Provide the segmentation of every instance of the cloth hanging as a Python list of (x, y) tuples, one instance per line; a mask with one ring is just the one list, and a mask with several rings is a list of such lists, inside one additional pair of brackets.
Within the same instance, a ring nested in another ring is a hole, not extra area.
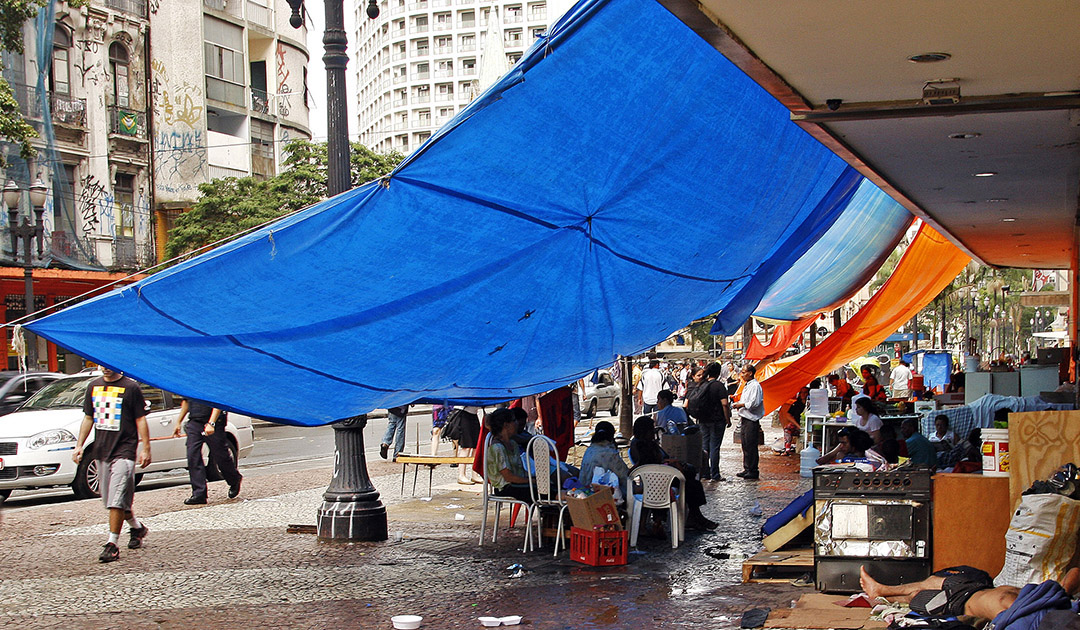
[(937, 296), (971, 260), (967, 255), (924, 222), (889, 279), (859, 312), (800, 359), (762, 383), (767, 411), (776, 409), (812, 380), (864, 354), (879, 344)]
[(781, 357), (792, 344), (792, 340), (799, 338), (817, 319), (818, 315), (814, 314), (800, 320), (777, 325), (774, 330), (768, 346), (761, 344), (756, 335), (751, 335), (750, 342), (745, 358), (751, 361), (771, 360)]
[(544, 435), (554, 440), (560, 461), (565, 461), (567, 455), (574, 442), (574, 421), (572, 397), (575, 392), (567, 385), (554, 390), (540, 397), (538, 403)]

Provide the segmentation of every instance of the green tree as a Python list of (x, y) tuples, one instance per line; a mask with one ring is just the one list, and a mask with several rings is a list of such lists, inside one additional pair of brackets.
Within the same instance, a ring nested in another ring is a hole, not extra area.
[[(250, 177), (231, 177), (213, 180), (199, 186), (201, 196), (191, 210), (179, 216), (166, 244), (166, 258), (172, 258), (224, 239), (228, 239), (248, 230), (325, 199), (327, 195), (327, 152), (325, 143), (314, 143), (304, 140), (293, 140), (285, 146), (284, 170), (278, 175), (265, 179)], [(353, 143), (351, 153), (351, 182), (356, 186), (378, 178), (390, 172), (404, 157), (399, 153), (378, 154), (358, 143)]]

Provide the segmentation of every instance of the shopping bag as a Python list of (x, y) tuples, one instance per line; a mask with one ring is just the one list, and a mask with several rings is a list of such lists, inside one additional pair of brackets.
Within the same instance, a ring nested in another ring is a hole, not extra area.
[(1080, 529), (1080, 502), (1058, 494), (1034, 494), (1022, 496), (1020, 504), (1013, 514), (1006, 536), (1006, 550), (1004, 566), (994, 581), (995, 586), (1009, 585), (1019, 588), (1031, 583), (1040, 583), (1046, 580), (1061, 580), (1068, 569), (1077, 547), (1077, 534)]

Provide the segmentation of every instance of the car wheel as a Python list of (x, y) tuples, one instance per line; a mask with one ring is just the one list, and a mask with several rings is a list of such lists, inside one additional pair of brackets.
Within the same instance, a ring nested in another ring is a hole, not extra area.
[(0, 489), (0, 504), (2, 504), (10, 495), (12, 493), (12, 489)]
[(619, 412), (620, 400), (617, 396), (613, 401), (612, 407), (609, 411), (610, 415), (614, 417), (614, 416), (618, 416)]
[(78, 466), (74, 480), (71, 486), (76, 497), (82, 499), (96, 498), (100, 496), (100, 484), (98, 462), (95, 458), (87, 457), (83, 457)]
[[(206, 473), (208, 481), (218, 481), (223, 479), (216, 463), (211, 456), (207, 452), (206, 457)], [(227, 440), (228, 452), (235, 466), (238, 461), (238, 449), (231, 436)]]

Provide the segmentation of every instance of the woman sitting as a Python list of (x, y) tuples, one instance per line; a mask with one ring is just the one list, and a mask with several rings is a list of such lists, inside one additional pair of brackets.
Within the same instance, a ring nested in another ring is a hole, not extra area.
[(582, 460), (579, 479), (582, 485), (591, 485), (596, 469), (602, 469), (614, 473), (618, 479), (620, 489), (625, 489), (628, 476), (628, 469), (615, 444), (615, 428), (609, 421), (601, 421), (595, 425), (591, 443), (584, 453)]
[(883, 423), (877, 412), (877, 407), (871, 399), (866, 397), (861, 397), (855, 400), (854, 407), (855, 412), (854, 425), (855, 427), (869, 434), (872, 440), (872, 445), (879, 444), (882, 439), (880, 433)]
[(869, 370), (864, 368), (862, 372), (864, 383), (862, 393), (867, 396), (876, 401), (883, 402), (887, 401), (888, 397), (886, 389), (880, 385), (877, 379)]
[(854, 427), (844, 427), (839, 432), (839, 440), (837, 446), (817, 460), (818, 465), (860, 462), (866, 462), (871, 464), (875, 470), (885, 465), (886, 461), (881, 455), (871, 450), (873, 443), (871, 438), (866, 432)]
[(512, 439), (518, 430), (517, 422), (509, 409), (497, 409), (485, 417), (487, 428), (492, 437), (485, 454), (485, 469), (487, 481), (493, 486), (495, 496), (510, 497), (531, 503), (532, 499), (529, 484), (521, 457), (522, 451), (516, 442)]
[(649, 464), (664, 464), (676, 468), (684, 475), (685, 481), (686, 503), (688, 510), (686, 528), (701, 530), (717, 528), (717, 523), (710, 520), (701, 513), (700, 508), (707, 502), (703, 487), (697, 476), (697, 469), (690, 464), (669, 458), (655, 439), (655, 431), (651, 417), (641, 416), (634, 422), (633, 438), (630, 444), (630, 456), (636, 467)]

